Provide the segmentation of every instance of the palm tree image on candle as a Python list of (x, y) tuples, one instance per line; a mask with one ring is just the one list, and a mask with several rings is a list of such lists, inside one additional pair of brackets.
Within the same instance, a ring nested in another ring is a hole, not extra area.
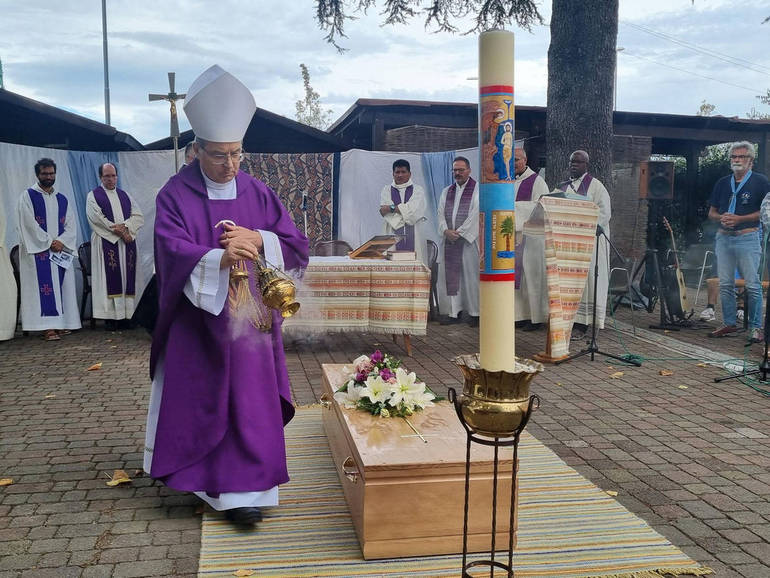
[(505, 240), (505, 251), (498, 251), (498, 256), (505, 258), (509, 258), (514, 256), (511, 250), (511, 239), (514, 233), (514, 221), (512, 217), (506, 217), (503, 221), (500, 228), (500, 234)]

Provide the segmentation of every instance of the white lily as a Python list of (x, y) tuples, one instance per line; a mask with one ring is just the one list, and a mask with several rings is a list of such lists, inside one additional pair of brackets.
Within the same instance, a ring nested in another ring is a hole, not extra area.
[(429, 407), (434, 405), (432, 401), (435, 397), (435, 395), (427, 389), (424, 383), (419, 383), (422, 387), (422, 391), (418, 393), (411, 397), (409, 401), (416, 407), (422, 408)]
[(395, 407), (402, 402), (409, 404), (413, 403), (412, 398), (424, 391), (425, 383), (416, 382), (416, 374), (412, 372), (407, 373), (403, 368), (399, 367), (395, 371), (396, 378), (396, 382), (391, 385), (392, 397), (389, 403)]
[(353, 409), (357, 407), (357, 404), (361, 396), (361, 393), (364, 388), (360, 387), (356, 387), (353, 381), (348, 383), (347, 391), (337, 391), (334, 395), (334, 399), (343, 406), (349, 409)]
[(385, 402), (391, 395), (391, 391), (388, 383), (387, 383), (378, 375), (376, 376), (369, 376), (365, 383), (365, 387), (361, 388), (360, 397), (368, 397), (371, 401), (373, 403)]

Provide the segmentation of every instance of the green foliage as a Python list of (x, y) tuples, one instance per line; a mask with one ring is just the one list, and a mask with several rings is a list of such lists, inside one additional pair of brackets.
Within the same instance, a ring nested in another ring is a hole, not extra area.
[(305, 96), (304, 100), (298, 100), (295, 104), (296, 110), (295, 117), (297, 121), (324, 131), (331, 123), (333, 111), (330, 109), (323, 109), (321, 106), (319, 93), (314, 90), (310, 83), (310, 77), (308, 69), (304, 63), (300, 63), (300, 67), (305, 91)]
[[(405, 24), (419, 13), (425, 14), (425, 28), (435, 27), (439, 32), (458, 32), (455, 23), (470, 16), (474, 18), (475, 25), (462, 33), (469, 34), (497, 28), (502, 28), (515, 22), (519, 27), (530, 31), (532, 24), (544, 24), (543, 19), (537, 8), (537, 0), (385, 0), (381, 13), (384, 25)], [(316, 19), (321, 29), (327, 32), (326, 40), (341, 51), (345, 50), (337, 44), (337, 39), (346, 37), (344, 30), (345, 21), (354, 19), (356, 13), (366, 13), (368, 9), (377, 5), (377, 0), (316, 0)]]

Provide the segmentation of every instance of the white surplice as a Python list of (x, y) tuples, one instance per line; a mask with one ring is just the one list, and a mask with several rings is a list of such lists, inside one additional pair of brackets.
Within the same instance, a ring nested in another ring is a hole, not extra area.
[[(515, 292), (515, 321), (529, 320), (533, 323), (545, 323), (548, 319), (548, 303), (544, 245), (544, 234), (529, 234), (525, 237), (522, 255), (516, 255), (516, 259), (522, 259), (521, 278), (518, 282), (520, 287)], [(524, 223), (528, 220), (541, 196), (549, 193), (548, 187), (544, 179), (538, 175), (533, 184), (531, 201), (515, 201), (515, 222), (517, 239), (522, 236)], [(535, 173), (528, 165), (524, 172), (515, 178), (517, 196), (520, 183)]]
[(2, 211), (2, 207), (0, 204), (0, 340), (7, 340), (13, 338), (15, 330), (17, 317), (17, 287), (12, 268), (9, 251), (5, 246), (6, 226), (5, 216)]
[[(391, 197), (391, 187), (398, 188), (402, 202), (397, 205), (398, 211), (383, 216), (385, 223), (384, 234), (403, 234), (404, 225), (414, 225), (415, 249), (417, 259), (428, 266), (427, 237), (423, 229), (424, 224), (428, 221), (425, 215), (427, 206), (424, 189), (420, 186), (413, 184), (411, 179), (405, 183), (397, 186), (394, 182), (382, 188), (381, 194), (380, 205), (393, 205)], [(403, 202), (407, 186), (413, 186), (413, 192), (408, 202)]]
[[(609, 246), (606, 239), (603, 235), (598, 238), (598, 278), (596, 304), (596, 320), (598, 329), (604, 328), (608, 290), (609, 262)], [(610, 233), (611, 205), (609, 193), (601, 182), (593, 176), (585, 197), (579, 194), (579, 198), (594, 202), (599, 208), (598, 222), (609, 239)], [(588, 325), (592, 323), (595, 257), (596, 253), (592, 253), (588, 278), (574, 322)], [(571, 181), (567, 186), (567, 192), (574, 195), (578, 190), (585, 175)]]
[[(132, 238), (136, 239), (137, 232), (144, 225), (144, 217), (138, 205), (130, 194), (126, 193), (131, 203), (131, 216), (125, 220), (117, 191), (104, 189), (111, 206), (114, 218), (114, 222), (108, 220), (94, 198), (93, 191), (88, 193), (86, 208), (87, 218), (92, 229), (91, 242), (91, 281), (93, 312), (93, 318), (115, 320), (130, 319), (134, 312), (136, 298), (132, 295), (125, 295), (126, 281), (126, 249), (125, 242), (109, 228), (116, 224), (125, 224)], [(106, 274), (102, 238), (118, 245), (123, 294), (115, 297), (107, 297)], [(137, 252), (136, 275), (136, 286), (140, 286), (140, 278), (139, 257)]]
[(75, 266), (66, 269), (63, 283), (60, 289), (58, 266), (51, 262), (50, 267), (57, 312), (58, 316), (42, 316), (35, 258), (35, 254), (49, 250), (53, 240), (59, 240), (69, 252), (76, 253), (77, 225), (72, 201), (68, 203), (63, 233), (58, 236), (58, 204), (55, 188), (53, 193), (46, 193), (36, 184), (32, 188), (42, 193), (46, 210), (46, 220), (49, 232), (44, 231), (36, 221), (32, 204), (29, 194), (26, 190), (21, 194), (18, 204), (18, 228), (20, 241), (19, 256), (22, 328), (26, 331), (36, 331), (52, 329), (79, 329), (81, 325), (76, 295)]
[[(480, 258), (478, 241), (479, 229), (479, 188), (476, 182), (466, 218), (456, 229), (462, 238), (456, 242), (462, 242), (463, 249), (458, 293), (453, 296), (447, 295), (444, 250), (446, 242), (445, 231), (449, 229), (445, 216), (445, 210), (447, 195), (449, 187), (443, 188), (438, 207), (437, 218), (439, 237), (439, 263), (437, 287), (440, 313), (456, 318), (461, 310), (472, 316), (479, 316), (479, 276)], [(452, 215), (452, 221), (456, 220), (464, 187), (457, 185), (454, 200)]]

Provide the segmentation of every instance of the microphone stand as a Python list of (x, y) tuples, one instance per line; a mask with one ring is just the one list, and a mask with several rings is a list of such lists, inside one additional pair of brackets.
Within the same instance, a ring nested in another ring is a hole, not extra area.
[(304, 225), (304, 233), (307, 238), (307, 224), (308, 226), (307, 219), (307, 191), (303, 191), (302, 196), (302, 200), (301, 209), (303, 213)]
[(563, 359), (553, 362), (556, 365), (590, 354), (592, 362), (595, 358), (595, 354), (599, 354), (637, 367), (641, 367), (641, 362), (632, 359), (628, 359), (599, 350), (596, 338), (597, 329), (596, 324), (597, 290), (598, 284), (599, 256), (599, 242), (603, 234), (609, 245), (622, 260), (622, 255), (609, 239), (601, 226), (597, 224), (596, 231), (596, 236), (593, 292), (592, 321), (591, 341), (588, 347)]

